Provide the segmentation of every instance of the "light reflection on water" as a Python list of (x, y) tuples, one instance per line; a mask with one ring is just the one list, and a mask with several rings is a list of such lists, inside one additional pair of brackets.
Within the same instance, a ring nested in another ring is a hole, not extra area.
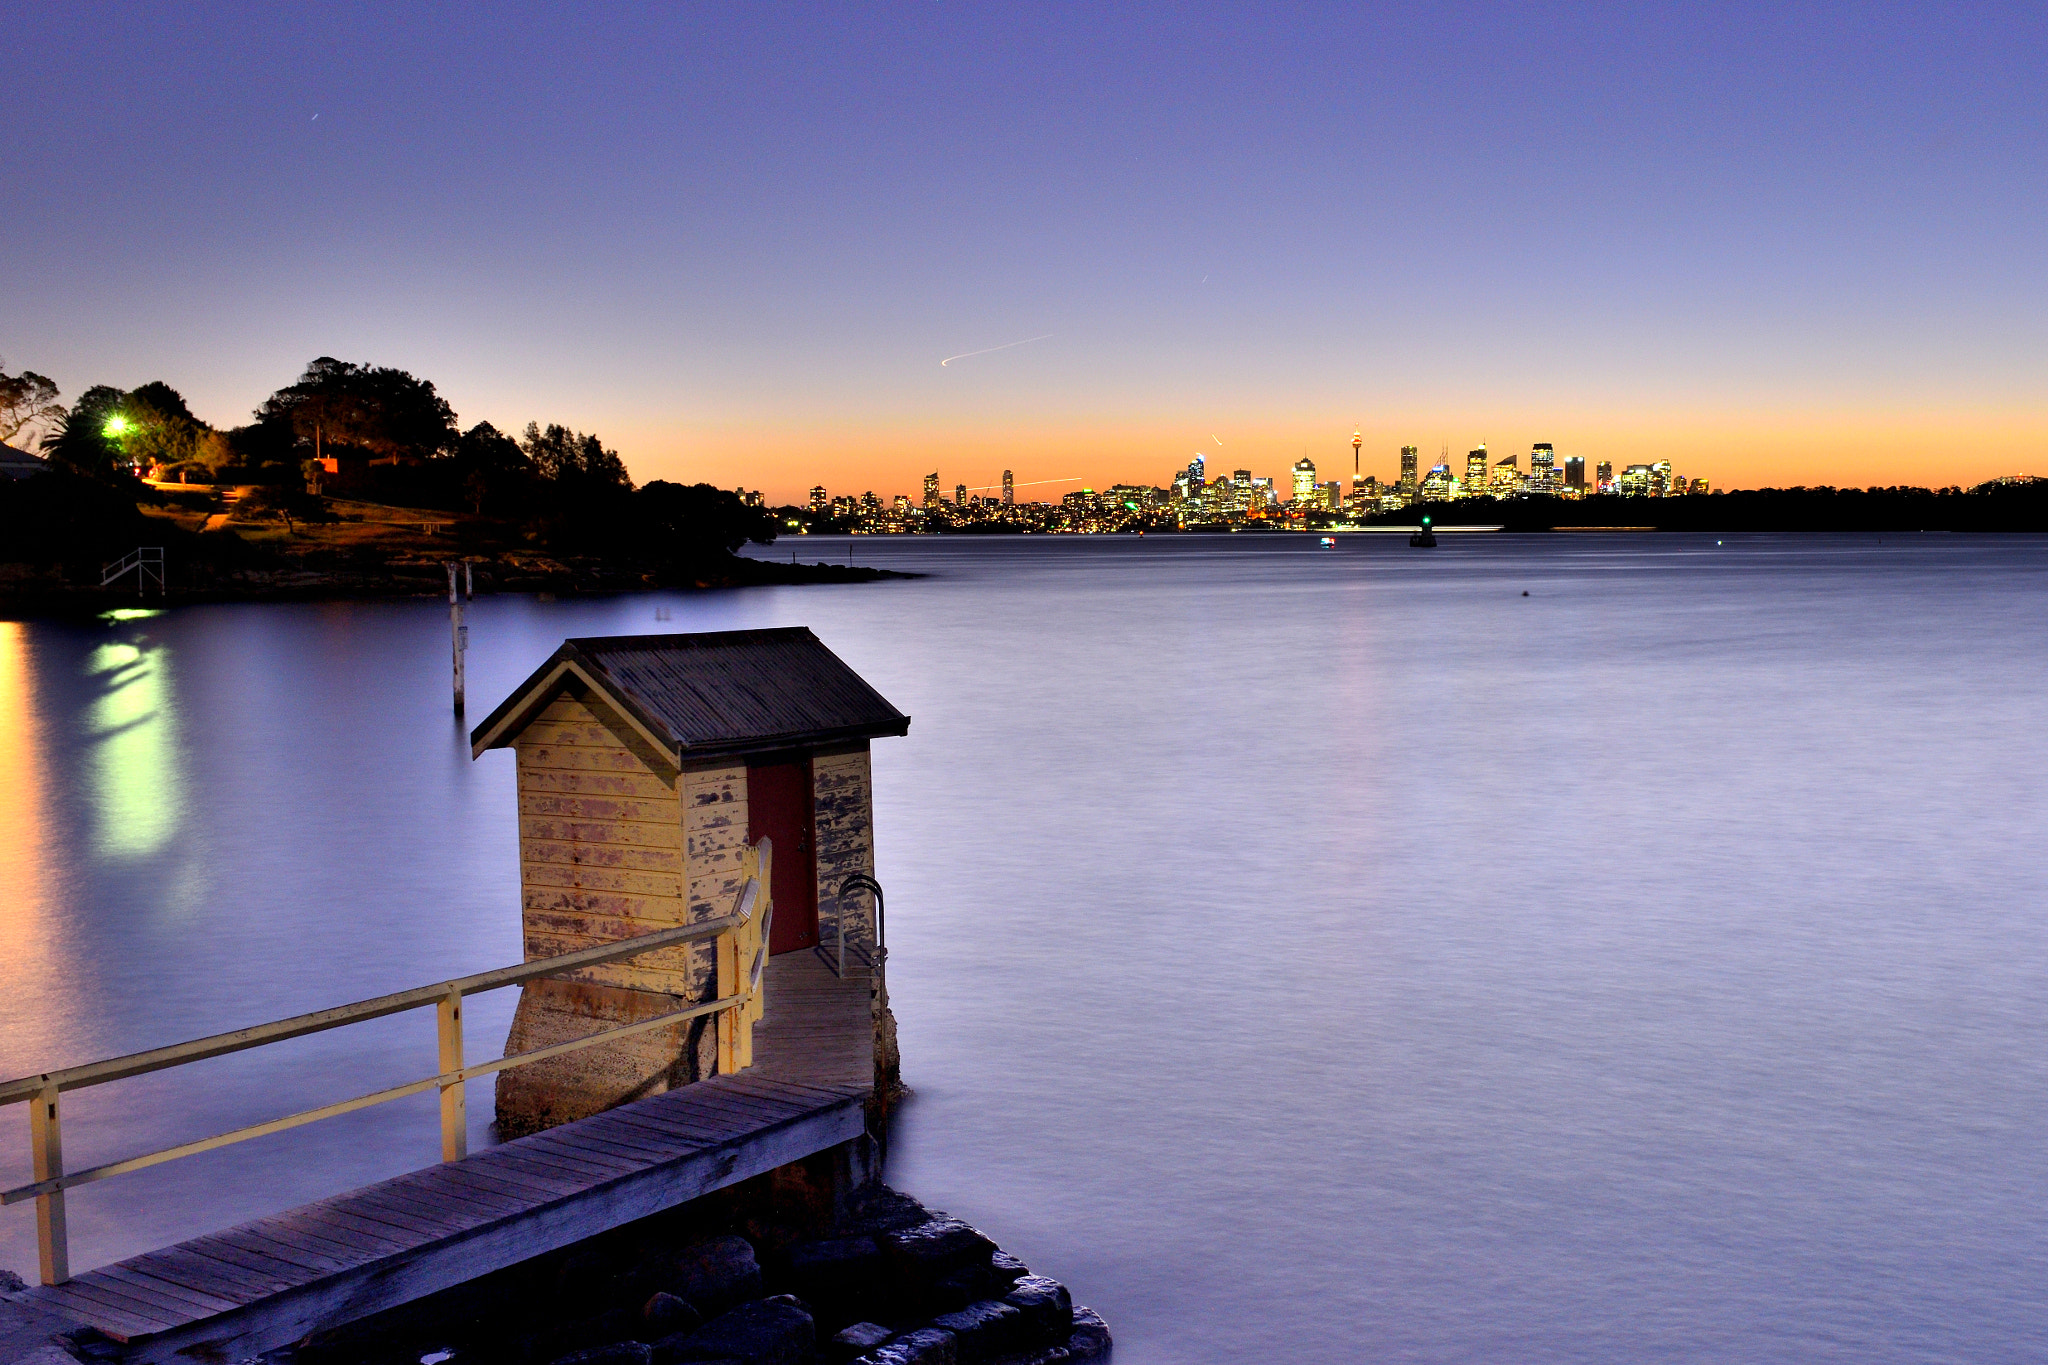
[[(1123, 1361), (2020, 1359), (2048, 1357), (2047, 924), (2041, 913), (2048, 734), (2036, 716), (2048, 638), (2048, 542), (2017, 538), (1464, 537), (1426, 555), (1385, 539), (1318, 551), (1309, 536), (1076, 542), (856, 541), (858, 558), (935, 572), (916, 583), (475, 604), (469, 690), (479, 716), (569, 635), (807, 624), (914, 719), (909, 737), (876, 743), (877, 845), (911, 1102), (896, 1130), (891, 1177), (988, 1229), (1111, 1318)], [(0, 1072), (82, 1061), (510, 962), (518, 956), (515, 824), (507, 755), (472, 762), (448, 707), (445, 606), (423, 603), (185, 609), (127, 623), (0, 625), (0, 779), (21, 807), (0, 872)], [(432, 1161), (432, 1097), (84, 1189), (72, 1202), (77, 1264), (93, 1264)], [(405, 1018), (78, 1096), (65, 1135), (74, 1161), (110, 1158), (425, 1074), (434, 1058), (430, 1020)], [(0, 1265), (34, 1266), (28, 1215), (0, 1212)], [(472, 1002), (471, 1049), (502, 1042), (510, 996)], [(0, 1114), (0, 1175), (26, 1173), (21, 1127)], [(843, 561), (844, 541), (797, 542), (801, 557)], [(491, 1106), (473, 1089), (474, 1141)]]
[(122, 641), (100, 644), (87, 659), (86, 672), (100, 694), (87, 713), (87, 737), (91, 755), (89, 784), (94, 798), (96, 846), (101, 856), (111, 858), (147, 858), (164, 850), (177, 835), (181, 817), (182, 781), (178, 758), (177, 712), (166, 652), (160, 645)]

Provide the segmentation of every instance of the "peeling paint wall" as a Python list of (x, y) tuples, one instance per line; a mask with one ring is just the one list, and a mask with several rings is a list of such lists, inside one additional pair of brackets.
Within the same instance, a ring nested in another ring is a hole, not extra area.
[(821, 941), (830, 943), (833, 918), (843, 909), (849, 946), (871, 947), (874, 939), (871, 896), (856, 892), (842, 906), (836, 894), (844, 879), (856, 873), (874, 874), (871, 755), (865, 745), (857, 752), (816, 756), (813, 760), (815, 849)]
[[(557, 698), (513, 743), (517, 758), (524, 943), (529, 961), (713, 917), (730, 909), (739, 889), (740, 854), (747, 830), (745, 767), (731, 764), (682, 773), (673, 782), (647, 765), (587, 707), (567, 695)], [(497, 1089), (498, 1125), (507, 1135), (538, 1130), (711, 1074), (716, 1053), (712, 1025), (691, 1021), (500, 1074)], [(714, 990), (712, 947), (708, 943), (678, 946), (525, 986), (508, 1041), (508, 1052), (525, 1052), (710, 999)]]

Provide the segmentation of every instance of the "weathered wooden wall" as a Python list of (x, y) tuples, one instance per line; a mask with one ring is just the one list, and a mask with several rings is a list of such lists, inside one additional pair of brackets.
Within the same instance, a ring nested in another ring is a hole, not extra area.
[(867, 945), (873, 942), (871, 898), (856, 892), (842, 908), (836, 894), (844, 879), (856, 873), (874, 874), (871, 756), (865, 743), (857, 752), (817, 755), (813, 760), (814, 806), (814, 839), (821, 934), (829, 935), (825, 928), (843, 907), (849, 943)]
[[(584, 703), (562, 695), (515, 739), (525, 952), (528, 958), (551, 956), (728, 912), (739, 889), (740, 854), (747, 832), (745, 767), (730, 764), (677, 774), (660, 772)], [(712, 1074), (716, 1041), (700, 1020), (655, 1031), (500, 1075), (497, 1093), (498, 1125), (507, 1134), (535, 1131)], [(677, 1000), (697, 1002), (713, 998), (712, 947), (702, 944), (663, 950), (524, 987), (507, 1047), (518, 1053), (673, 1010)]]

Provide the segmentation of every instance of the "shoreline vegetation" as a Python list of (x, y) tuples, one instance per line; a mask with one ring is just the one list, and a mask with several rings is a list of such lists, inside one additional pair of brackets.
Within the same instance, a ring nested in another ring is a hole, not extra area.
[(572, 594), (665, 588), (856, 582), (911, 576), (851, 565), (782, 563), (740, 556), (742, 545), (773, 543), (780, 524), (755, 501), (707, 484), (632, 483), (621, 458), (593, 434), (531, 422), (516, 439), (483, 422), (464, 429), (432, 385), (405, 372), (321, 358), (255, 410), (251, 423), (221, 431), (195, 417), (178, 391), (159, 381), (130, 390), (95, 385), (66, 408), (46, 377), (0, 371), (0, 441), (20, 441), (0, 451), (0, 610), (19, 615), (92, 611), (134, 604), (142, 587), (134, 573), (104, 586), (105, 569), (144, 547), (162, 547), (164, 601), (195, 602), (428, 596), (447, 592), (446, 563), (463, 562), (479, 591)]

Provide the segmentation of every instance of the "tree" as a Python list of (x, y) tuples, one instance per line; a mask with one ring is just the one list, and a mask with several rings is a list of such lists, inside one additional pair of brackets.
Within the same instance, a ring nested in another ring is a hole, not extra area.
[(745, 505), (734, 492), (703, 483), (686, 486), (658, 480), (643, 486), (632, 497), (632, 518), (643, 552), (658, 563), (685, 568), (724, 558), (749, 540), (766, 545), (776, 538), (775, 516), (765, 509)]
[(459, 433), (452, 407), (437, 394), (433, 384), (396, 369), (358, 365), (323, 356), (312, 361), (297, 383), (276, 392), (255, 411), (259, 426), (287, 428), (300, 443), (353, 447), (377, 457), (422, 461), (451, 450)]
[(8, 375), (4, 368), (4, 360), (0, 360), (0, 442), (10, 442), (26, 428), (36, 425), (49, 426), (61, 421), (67, 410), (58, 402), (59, 390), (52, 380), (31, 371), (24, 371), (17, 375)]
[(126, 419), (123, 409), (126, 393), (106, 384), (88, 388), (42, 443), (52, 465), (93, 479), (114, 480), (122, 474), (128, 460), (119, 443), (119, 436)]
[(463, 499), (473, 514), (484, 515), (487, 510), (502, 516), (516, 512), (526, 505), (533, 481), (533, 464), (520, 444), (483, 421), (461, 435), (452, 453), (461, 482)]
[(163, 381), (152, 381), (126, 393), (120, 411), (124, 420), (118, 443), (130, 462), (139, 466), (167, 466), (183, 464), (200, 457), (201, 440), (212, 431), (194, 417), (182, 395)]
[(593, 488), (618, 487), (632, 489), (631, 480), (617, 452), (605, 449), (597, 436), (575, 432), (553, 423), (542, 432), (537, 423), (529, 422), (520, 446), (531, 464), (535, 476), (544, 482)]

